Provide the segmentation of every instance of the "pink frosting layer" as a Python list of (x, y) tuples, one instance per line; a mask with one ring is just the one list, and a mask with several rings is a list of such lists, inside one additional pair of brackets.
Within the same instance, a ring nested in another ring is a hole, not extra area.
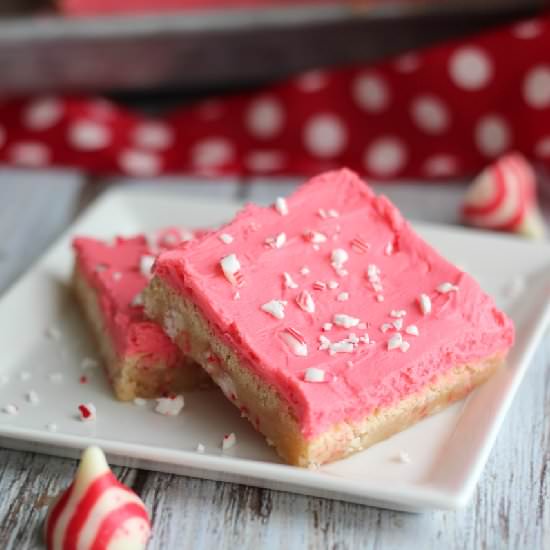
[(117, 237), (111, 243), (87, 237), (77, 237), (73, 242), (77, 263), (88, 284), (95, 290), (103, 316), (104, 323), (120, 357), (140, 355), (144, 365), (162, 361), (169, 365), (179, 365), (179, 351), (158, 325), (146, 319), (142, 305), (136, 305), (136, 298), (149, 282), (149, 276), (142, 272), (142, 258), (150, 257), (160, 250), (167, 250), (180, 244), (183, 238), (190, 238), (189, 234), (177, 228), (168, 228), (158, 233), (151, 244), (143, 234), (127, 238)]
[[(224, 228), (177, 250), (161, 254), (155, 264), (154, 273), (195, 302), (218, 333), (264, 381), (273, 385), (292, 407), (305, 437), (316, 436), (338, 421), (359, 419), (378, 407), (390, 405), (419, 390), (433, 378), (454, 366), (508, 351), (514, 340), (514, 325), (472, 278), (447, 261), (417, 235), (386, 197), (376, 197), (367, 185), (348, 170), (319, 175), (294, 193), (287, 201), (288, 215), (281, 215), (276, 207), (247, 206)], [(231, 283), (220, 268), (220, 259), (234, 253), (241, 264), (242, 284), (238, 287)], [(288, 347), (288, 329), (300, 332), (307, 346), (307, 356), (298, 356)], [(272, 300), (283, 300), (284, 318), (279, 319), (260, 308)], [(309, 292), (316, 310), (311, 314), (295, 301), (304, 289)], [(334, 316), (342, 314), (355, 318), (356, 326), (345, 328), (334, 323)], [(424, 315), (417, 300), (422, 293), (431, 299), (432, 313)], [(312, 368), (324, 370), (325, 382), (308, 382), (304, 378), (317, 374)], [(349, 258), (340, 267), (332, 265), (333, 258), (342, 259), (342, 254), (333, 250), (342, 248)], [(398, 331), (405, 345), (389, 351), (390, 339), (395, 343)], [(275, 247), (273, 237), (285, 232), (287, 241)], [(288, 273), (297, 287), (284, 283), (283, 271)], [(444, 283), (456, 286), (445, 292), (436, 290)], [(322, 283), (337, 282), (338, 288), (322, 288)], [(405, 311), (401, 328), (396, 312)], [(332, 349), (320, 341), (321, 335), (329, 339)], [(223, 233), (234, 239), (227, 245)]]

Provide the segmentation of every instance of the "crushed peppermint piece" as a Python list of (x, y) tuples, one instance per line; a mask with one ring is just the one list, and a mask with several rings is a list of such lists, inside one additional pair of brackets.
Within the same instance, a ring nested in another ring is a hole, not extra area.
[(54, 341), (59, 341), (61, 338), (62, 334), (59, 328), (55, 326), (50, 326), (52, 327), (48, 327), (45, 331), (45, 336), (50, 339)]
[(337, 325), (345, 328), (349, 328), (357, 326), (360, 322), (360, 319), (350, 316), (346, 314), (333, 314), (333, 323)]
[(80, 420), (84, 422), (91, 422), (97, 420), (97, 413), (95, 405), (92, 403), (85, 404), (80, 404), (78, 407)]
[(430, 314), (432, 309), (432, 305), (431, 300), (429, 296), (425, 294), (421, 294), (418, 299), (420, 309), (423, 315), (426, 316)]
[(306, 266), (305, 266), (300, 269), (300, 273), (305, 276), (306, 274), (307, 276), (310, 272), (310, 269)]
[(388, 242), (384, 250), (385, 255), (389, 256), (393, 254), (394, 248), (394, 246), (392, 242)]
[(438, 286), (436, 290), (441, 293), (445, 294), (451, 292), (458, 292), (459, 289), (458, 286), (454, 285), (453, 284), (448, 282), (444, 282)]
[(200, 454), (203, 454), (205, 451), (205, 447), (202, 443), (198, 443), (196, 447), (196, 452)]
[(122, 273), (123, 272), (115, 271), (112, 275), (113, 280), (118, 281), (120, 281), (121, 280), (123, 275)]
[(323, 350), (329, 349), (331, 345), (331, 341), (326, 337), (324, 335), (320, 335), (319, 337), (320, 345), (318, 349), (322, 351)]
[(324, 234), (320, 232), (314, 231), (306, 231), (303, 236), (307, 241), (313, 244), (321, 244), (327, 241), (327, 236)]
[(144, 304), (143, 296), (141, 292), (138, 292), (133, 298), (131, 302), (131, 305), (135, 307), (143, 306)]
[(332, 218), (336, 218), (339, 217), (339, 213), (337, 210), (333, 209), (329, 209), (327, 212), (327, 216)]
[(287, 301), (274, 299), (260, 306), (263, 311), (271, 315), (277, 319), (284, 319), (285, 315), (284, 309), (287, 304)]
[(370, 249), (371, 245), (361, 237), (358, 236), (353, 239), (352, 240), (350, 244), (351, 248), (356, 252), (361, 253), (365, 253)]
[(312, 383), (320, 383), (325, 381), (325, 371), (321, 369), (311, 367), (305, 370), (304, 381)]
[(410, 343), (406, 341), (402, 341), (401, 345), (400, 343), (400, 348), (402, 352), (406, 352), (408, 351), (410, 347)]
[(49, 432), (54, 433), (58, 431), (58, 428), (56, 424), (54, 423), (48, 423), (46, 426), (46, 428)]
[(402, 450), (398, 453), (397, 457), (397, 461), (398, 461), (404, 464), (408, 464), (412, 462), (410, 455), (406, 451)]
[(85, 357), (81, 360), (80, 367), (83, 370), (93, 369), (99, 367), (100, 364), (98, 360), (90, 357)]
[(145, 277), (150, 278), (152, 274), (152, 270), (155, 260), (155, 256), (151, 255), (142, 255), (140, 258), (140, 270), (141, 274)]
[(296, 330), (292, 328), (288, 328), (281, 332), (280, 336), (285, 343), (289, 348), (296, 356), (304, 357), (308, 355), (308, 350), (307, 345), (302, 335)]
[(338, 353), (352, 353), (355, 349), (354, 344), (350, 340), (346, 339), (331, 344), (330, 349), (331, 355)]
[(321, 208), (320, 208), (317, 213), (322, 219), (326, 219), (327, 218), (327, 214), (325, 210)]
[(403, 325), (403, 320), (402, 318), (398, 318), (392, 323), (394, 327), (397, 331), (400, 331), (402, 329)]
[(338, 288), (339, 287), (339, 283), (336, 281), (331, 280), (333, 281), (328, 281), (327, 285), (329, 289), (331, 289), (333, 290)]
[(296, 298), (296, 302), (299, 307), (304, 311), (308, 313), (315, 313), (315, 304), (311, 295), (308, 291), (302, 290)]
[(388, 341), (387, 343), (387, 347), (388, 351), (389, 351), (400, 348), (403, 342), (401, 333), (395, 333)]
[(394, 318), (401, 318), (406, 316), (407, 314), (406, 310), (393, 310), (390, 312), (390, 316)]
[(357, 344), (359, 343), (359, 339), (355, 333), (350, 333), (347, 340), (353, 344)]
[(231, 254), (223, 258), (220, 262), (221, 267), (224, 274), (227, 280), (233, 285), (237, 286), (241, 286), (244, 281), (239, 260), (237, 258), (236, 254)]
[(56, 384), (60, 383), (63, 381), (63, 377), (62, 373), (58, 372), (53, 372), (55, 373), (50, 373), (48, 376), (49, 381)]
[(36, 405), (40, 402), (38, 394), (35, 390), (31, 390), (26, 393), (25, 397), (28, 403), (33, 404), (31, 405)]
[(379, 293), (376, 297), (376, 300), (379, 302), (383, 302), (384, 300), (384, 296), (380, 294)]
[(274, 248), (278, 249), (283, 247), (286, 242), (286, 234), (283, 232), (273, 237), (267, 237), (265, 240), (266, 245), (271, 246), (269, 247)]
[(381, 332), (385, 333), (386, 332), (392, 328), (392, 324), (388, 323), (383, 323), (380, 327)]
[(313, 289), (316, 290), (322, 291), (326, 290), (327, 286), (323, 281), (315, 281), (312, 285)]
[(7, 404), (2, 407), (2, 411), (7, 414), (13, 416), (19, 414), (19, 408), (14, 404), (9, 403), (11, 404)]
[(224, 451), (230, 449), (236, 445), (237, 441), (235, 433), (232, 432), (232, 433), (224, 435), (223, 439), (222, 440), (222, 448)]
[(184, 397), (180, 395), (165, 398), (161, 398), (155, 399), (157, 403), (154, 410), (158, 413), (165, 416), (177, 416), (181, 411), (184, 407)]
[(297, 289), (299, 285), (295, 283), (290, 274), (284, 271), (283, 276), (284, 281), (284, 285), (286, 288)]
[(347, 292), (342, 292), (337, 295), (337, 300), (343, 302), (349, 300), (349, 293)]
[(223, 233), (219, 235), (219, 239), (225, 244), (230, 244), (232, 243), (234, 239), (233, 236), (227, 233)]
[(348, 260), (349, 256), (347, 252), (344, 249), (338, 248), (333, 250), (331, 256), (331, 260), (332, 264), (335, 269), (341, 269)]
[(366, 333), (361, 337), (359, 337), (360, 342), (367, 344), (371, 343), (370, 342), (370, 339), (368, 333)]
[(326, 332), (330, 331), (333, 327), (333, 324), (329, 322), (325, 323), (324, 323), (322, 327), (322, 330)]
[(276, 211), (282, 216), (286, 216), (289, 212), (287, 203), (285, 199), (281, 197), (277, 197), (274, 206)]
[(406, 327), (405, 332), (410, 335), (417, 336), (419, 335), (419, 331), (417, 326), (415, 325), (410, 325)]
[(238, 291), (236, 291), (233, 296), (233, 300), (239, 300), (240, 298), (240, 292)]
[(20, 373), (19, 377), (21, 381), (28, 381), (31, 377), (31, 373), (25, 371)]
[(146, 405), (147, 404), (147, 400), (143, 398), (137, 397), (133, 399), (133, 404), (137, 406), (142, 407)]

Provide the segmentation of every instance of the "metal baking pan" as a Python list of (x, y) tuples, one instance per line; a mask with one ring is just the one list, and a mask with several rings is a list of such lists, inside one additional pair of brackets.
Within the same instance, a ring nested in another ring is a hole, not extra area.
[(7, 0), (3, 10), (12, 5), (15, 17), (0, 17), (0, 94), (45, 91), (110, 91), (175, 89), (189, 91), (259, 84), (308, 69), (369, 61), (455, 36), (464, 35), (537, 10), (545, 4), (544, 0), (441, 1), (434, 4), (413, 2), (383, 4), (363, 9), (360, 5), (337, 2), (316, 6), (245, 8), (143, 16), (116, 16), (68, 18), (50, 12), (29, 16), (18, 15), (17, 6), (40, 8), (40, 0)]

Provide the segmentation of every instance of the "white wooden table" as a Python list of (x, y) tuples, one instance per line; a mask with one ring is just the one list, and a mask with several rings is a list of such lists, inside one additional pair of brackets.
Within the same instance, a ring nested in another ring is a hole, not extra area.
[[(227, 548), (248, 549), (366, 549), (387, 550), (415, 548), (419, 550), (500, 549), (550, 550), (550, 339), (548, 335), (541, 345), (504, 424), (474, 497), (467, 508), (453, 512), (437, 512), (415, 515), (249, 487), (125, 468), (115, 468), (116, 475), (140, 494), (152, 513), (154, 533), (149, 549), (160, 550)], [(3, 171), (0, 176), (0, 293), (4, 291), (72, 220), (87, 203), (106, 187), (101, 184), (86, 184), (77, 174), (65, 172), (37, 174)], [(42, 549), (41, 527), (48, 506), (56, 494), (70, 483), (76, 467), (76, 461), (0, 449), (0, 550)], [(440, 222), (455, 222), (457, 205), (462, 192), (462, 187), (441, 187), (397, 186), (384, 189), (410, 217)], [(157, 187), (169, 192), (244, 197), (265, 202), (293, 185), (288, 182), (280, 185), (258, 182), (253, 186), (229, 182), (219, 185), (173, 180)]]

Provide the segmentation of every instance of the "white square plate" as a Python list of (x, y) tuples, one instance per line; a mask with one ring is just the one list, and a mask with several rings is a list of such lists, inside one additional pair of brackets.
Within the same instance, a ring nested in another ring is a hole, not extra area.
[[(187, 393), (185, 410), (178, 417), (164, 417), (153, 412), (153, 402), (142, 407), (115, 401), (100, 369), (85, 373), (91, 377), (88, 384), (80, 384), (82, 358), (96, 355), (96, 348), (71, 294), (69, 283), (72, 264), (70, 241), (75, 234), (86, 234), (104, 238), (153, 230), (169, 224), (203, 227), (228, 221), (238, 207), (237, 203), (193, 200), (172, 194), (160, 196), (136, 190), (109, 192), (93, 205), (31, 270), (0, 300), (0, 349), (4, 350), (0, 371), (0, 409), (10, 402), (20, 409), (16, 416), (0, 411), (0, 444), (6, 447), (37, 451), (62, 456), (77, 456), (79, 450), (92, 443), (102, 446), (113, 463), (218, 480), (224, 480), (411, 511), (464, 506), (472, 493), (504, 417), (550, 317), (548, 278), (550, 271), (550, 245), (535, 244), (511, 237), (461, 229), (417, 224), (419, 232), (450, 259), (470, 271), (513, 317), (517, 328), (517, 342), (507, 366), (468, 399), (361, 453), (314, 471), (283, 465), (264, 441), (217, 391)], [(77, 405), (92, 402), (97, 406), (98, 418), (94, 424), (78, 421)], [(224, 433), (236, 432), (239, 444), (223, 453), (219, 446)], [(59, 327), (62, 337), (58, 340), (45, 337), (48, 328)], [(27, 402), (26, 392), (35, 389), (41, 402), (34, 405)], [(410, 464), (398, 460), (401, 450), (409, 454)], [(199, 441), (207, 448), (203, 455), (195, 451)], [(58, 426), (55, 433), (46, 428), (51, 422)], [(60, 373), (61, 380), (52, 381), (51, 373)]]

